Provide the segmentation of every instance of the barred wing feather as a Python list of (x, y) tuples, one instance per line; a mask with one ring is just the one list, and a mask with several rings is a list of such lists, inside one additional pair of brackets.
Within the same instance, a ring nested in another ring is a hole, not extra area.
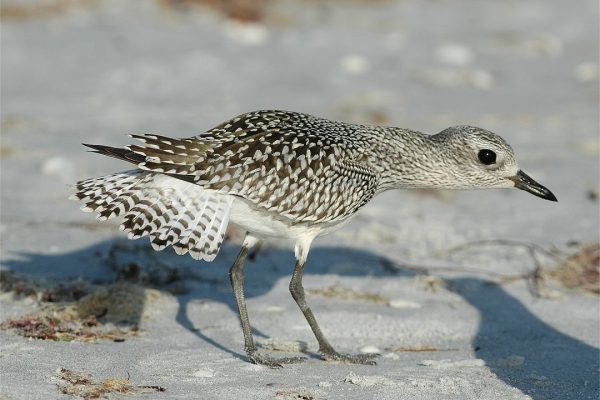
[(149, 236), (154, 249), (161, 250), (172, 245), (178, 254), (190, 253), (193, 258), (211, 261), (216, 257), (224, 238), (232, 202), (232, 197), (168, 175), (140, 170), (134, 170), (82, 181), (76, 185), (77, 192), (71, 197), (84, 202), (83, 210), (97, 213), (97, 218), (103, 220), (121, 216), (123, 220), (120, 227), (132, 239)]

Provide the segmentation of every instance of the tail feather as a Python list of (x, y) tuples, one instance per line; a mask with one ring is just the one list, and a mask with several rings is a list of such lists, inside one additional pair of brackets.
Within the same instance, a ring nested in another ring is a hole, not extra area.
[[(82, 181), (76, 185), (77, 192), (71, 197), (84, 202), (83, 211), (96, 212), (99, 219), (109, 219), (119, 216), (124, 217), (120, 228), (128, 233), (128, 237), (133, 239), (149, 235), (153, 248), (160, 250), (172, 245), (179, 254), (190, 253), (193, 258), (211, 261), (215, 258), (223, 241), (231, 207), (233, 201), (231, 197), (202, 187), (168, 175), (141, 170), (135, 170)], [(118, 153), (109, 148), (94, 145), (94, 149), (103, 154), (114, 154), (128, 156), (121, 148)]]
[(193, 175), (197, 172), (198, 165), (211, 153), (216, 143), (209, 140), (189, 139), (177, 139), (154, 135), (132, 135), (133, 138), (141, 140), (144, 145), (130, 145), (126, 148), (144, 160), (138, 163), (138, 167), (145, 170), (172, 174)]
[[(215, 258), (218, 252), (219, 248), (214, 246), (216, 238), (224, 237), (226, 227), (228, 223), (230, 203), (221, 201), (214, 205), (216, 210), (211, 219), (205, 231), (206, 234), (199, 238), (198, 245), (195, 247), (204, 249), (206, 256), (211, 258), (211, 260)], [(190, 251), (193, 257), (196, 250), (194, 249)]]
[(181, 139), (170, 138), (158, 135), (146, 134), (144, 135), (130, 135), (131, 137), (142, 141), (143, 145), (132, 144), (121, 148), (92, 144), (84, 144), (94, 152), (136, 164), (140, 169), (174, 175), (190, 176), (197, 174), (197, 168), (218, 143), (207, 139), (201, 140), (197, 138)]
[(83, 143), (83, 145), (92, 149), (91, 153), (92, 152), (112, 157), (137, 164), (145, 161), (145, 157), (135, 153), (128, 149), (124, 148), (118, 148), (109, 146), (101, 145), (89, 144)]

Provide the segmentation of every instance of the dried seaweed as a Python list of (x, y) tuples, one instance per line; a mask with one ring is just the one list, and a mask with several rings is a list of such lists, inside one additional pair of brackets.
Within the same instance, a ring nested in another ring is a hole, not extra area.
[(53, 287), (42, 283), (19, 278), (14, 276), (3, 280), (3, 290), (12, 289), (13, 293), (32, 297), (38, 301), (39, 310), (23, 316), (10, 318), (0, 324), (0, 329), (12, 331), (24, 337), (46, 340), (91, 342), (99, 340), (123, 341), (127, 338), (138, 334), (138, 327), (146, 306), (157, 300), (162, 295), (158, 291), (127, 283), (120, 283), (105, 285), (66, 283), (57, 284)]
[(270, 0), (160, 0), (159, 4), (163, 6), (183, 11), (193, 10), (195, 8), (202, 8), (215, 10), (229, 19), (236, 20), (242, 22), (257, 22), (264, 19)]
[(127, 337), (136, 335), (138, 331), (136, 326), (129, 327), (121, 329), (117, 328), (113, 329), (104, 329), (94, 316), (83, 319), (61, 319), (46, 315), (27, 315), (22, 317), (13, 319), (8, 319), (0, 325), (0, 329), (10, 330), (22, 336), (42, 340), (93, 342), (100, 340), (111, 340), (117, 342), (122, 342)]
[(75, 8), (87, 6), (93, 4), (93, 0), (55, 0), (50, 2), (34, 2), (33, 4), (29, 4), (29, 2), (3, 2), (0, 8), (0, 16), (2, 20), (25, 20), (37, 18), (46, 18), (62, 14)]
[(53, 378), (60, 391), (64, 394), (80, 397), (87, 400), (98, 399), (112, 393), (127, 394), (132, 395), (156, 392), (164, 392), (166, 389), (160, 386), (140, 386), (131, 384), (129, 377), (125, 378), (109, 378), (102, 381), (97, 381), (89, 374), (77, 372), (63, 368), (59, 368)]
[(566, 288), (571, 289), (579, 289), (596, 294), (600, 294), (600, 244), (589, 244), (580, 248), (579, 251), (571, 255), (556, 267), (551, 269), (546, 269), (542, 274), (546, 279), (558, 281)]

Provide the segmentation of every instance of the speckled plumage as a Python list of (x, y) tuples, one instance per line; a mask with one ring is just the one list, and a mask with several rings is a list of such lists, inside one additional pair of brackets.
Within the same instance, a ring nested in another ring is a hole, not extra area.
[[(344, 219), (351, 215), (374, 195), (379, 183), (378, 171), (363, 159), (376, 132), (365, 126), (344, 124), (297, 113), (277, 111), (260, 111), (239, 116), (201, 135), (176, 142), (171, 140), (147, 136), (139, 137), (146, 141), (144, 146), (129, 146), (130, 150), (147, 158), (138, 166), (143, 169), (189, 176), (196, 183), (208, 189), (242, 197), (262, 208), (289, 220), (290, 224), (328, 222)], [(195, 149), (201, 149), (202, 155)]]
[(171, 245), (179, 255), (189, 252), (194, 258), (212, 261), (216, 256), (225, 235), (232, 199), (226, 196), (215, 196), (201, 187), (163, 174), (138, 170), (134, 170), (82, 181), (78, 183), (75, 198), (85, 202), (84, 211), (96, 212), (99, 220), (106, 220), (120, 216), (124, 217), (119, 229), (127, 233), (130, 239), (137, 239), (149, 235), (154, 250), (162, 250)]
[(139, 169), (79, 182), (74, 197), (85, 202), (84, 210), (97, 212), (99, 220), (123, 216), (121, 227), (132, 238), (149, 235), (154, 249), (161, 250), (172, 245), (178, 254), (190, 253), (194, 258), (211, 261), (219, 251), (229, 219), (248, 233), (230, 273), (243, 327), (246, 351), (251, 361), (275, 366), (293, 359), (274, 360), (258, 355), (250, 331), (243, 293), (242, 265), (248, 250), (262, 238), (271, 236), (295, 240), (296, 267), (290, 285), (290, 290), (314, 332), (324, 358), (356, 362), (372, 362), (368, 357), (339, 355), (326, 341), (305, 301), (301, 282), (304, 263), (313, 239), (336, 228), (349, 219), (376, 194), (393, 188), (439, 188), (456, 189), (502, 187), (518, 187), (548, 200), (556, 200), (552, 193), (519, 170), (511, 147), (499, 136), (483, 129), (469, 126), (453, 127), (431, 136), (406, 129), (342, 123), (299, 113), (273, 110), (245, 113), (197, 136), (177, 139), (154, 135), (132, 135), (143, 142), (121, 149), (98, 145), (87, 145), (97, 152), (136, 164)]
[[(352, 215), (378, 192), (395, 187), (418, 187), (427, 185), (427, 180), (439, 175), (438, 187), (454, 187), (460, 184), (460, 174), (448, 176), (453, 170), (441, 168), (448, 163), (434, 152), (427, 153), (433, 142), (427, 135), (405, 129), (341, 123), (304, 114), (284, 111), (256, 111), (239, 116), (195, 137), (183, 139), (175, 139), (152, 135), (133, 135), (145, 144), (128, 146), (129, 150), (142, 158), (130, 157), (141, 169), (181, 176), (205, 188), (244, 198), (282, 218), (287, 218), (291, 224), (329, 222), (343, 220)], [(488, 134), (500, 146), (507, 146), (496, 135)], [(427, 178), (413, 171), (427, 171), (428, 167), (432, 170)], [(449, 133), (444, 133), (439, 138), (447, 137)], [(486, 131), (480, 130), (477, 134), (482, 135)]]

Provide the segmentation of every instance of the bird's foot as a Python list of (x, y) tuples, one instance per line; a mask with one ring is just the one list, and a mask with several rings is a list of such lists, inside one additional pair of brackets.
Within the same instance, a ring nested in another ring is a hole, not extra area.
[(321, 356), (323, 360), (328, 361), (349, 364), (377, 365), (375, 359), (381, 355), (379, 354), (358, 354), (354, 355), (348, 354), (341, 354), (335, 351), (321, 351)]
[(289, 357), (275, 358), (260, 354), (256, 351), (250, 351), (246, 353), (249, 361), (253, 363), (258, 365), (262, 365), (266, 366), (270, 368), (282, 368), (286, 364), (293, 364), (302, 362), (306, 361), (306, 357)]

